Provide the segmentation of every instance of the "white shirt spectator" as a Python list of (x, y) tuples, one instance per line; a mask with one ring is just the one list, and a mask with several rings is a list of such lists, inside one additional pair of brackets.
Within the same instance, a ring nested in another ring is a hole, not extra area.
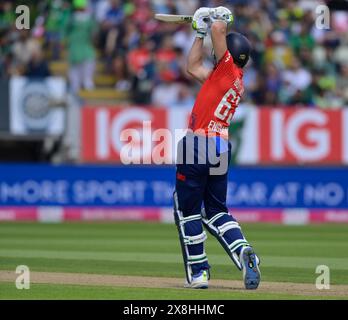
[(180, 84), (176, 83), (163, 83), (155, 87), (152, 93), (152, 103), (153, 105), (158, 106), (168, 107), (174, 104), (176, 104), (180, 91)]
[(304, 90), (311, 84), (312, 78), (311, 74), (305, 69), (299, 66), (294, 67), (296, 68), (284, 70), (283, 74), (282, 75), (282, 79), (283, 81), (290, 91), (295, 92), (299, 90), (302, 91)]
[(182, 49), (184, 53), (185, 56), (187, 56), (189, 52), (191, 47), (190, 46), (193, 42), (195, 38), (195, 33), (193, 32), (191, 32), (191, 26), (187, 26), (188, 29), (179, 30), (181, 31), (175, 33), (173, 37), (173, 43), (174, 47), (177, 47)]

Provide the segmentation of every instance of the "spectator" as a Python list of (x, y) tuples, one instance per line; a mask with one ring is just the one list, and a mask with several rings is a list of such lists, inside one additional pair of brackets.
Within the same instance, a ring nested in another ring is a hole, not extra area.
[(186, 55), (188, 55), (190, 48), (189, 43), (193, 43), (195, 35), (194, 34), (190, 25), (183, 25), (173, 36), (173, 43), (176, 48), (180, 48), (184, 53)]
[(131, 87), (131, 84), (129, 78), (129, 71), (127, 65), (126, 59), (123, 55), (119, 55), (114, 58), (113, 63), (113, 70), (116, 76), (117, 80), (115, 85), (115, 89), (122, 91), (129, 91)]
[(257, 80), (258, 72), (255, 67), (254, 63), (250, 60), (251, 62), (246, 66), (243, 79), (244, 85), (245, 90), (244, 101), (248, 101), (250, 102), (252, 98), (252, 94), (254, 93), (257, 88)]
[(110, 55), (115, 49), (117, 38), (119, 35), (119, 30), (124, 20), (125, 15), (123, 9), (122, 5), (120, 0), (109, 0), (109, 5), (106, 11), (103, 19), (101, 23), (100, 33), (99, 38), (100, 38), (99, 43), (100, 47), (103, 51), (106, 56)]
[(94, 79), (93, 81), (95, 65), (95, 52), (93, 44), (93, 36), (96, 30), (96, 26), (90, 14), (87, 10), (87, 0), (74, 0), (74, 11), (70, 20), (67, 25), (66, 32), (66, 39), (68, 51), (68, 57), (70, 65), (69, 72), (69, 78), (72, 92), (77, 94), (82, 87), (87, 90), (90, 90), (94, 88)]
[(267, 47), (264, 54), (265, 62), (268, 64), (273, 63), (278, 67), (276, 68), (282, 69), (288, 67), (291, 63), (293, 57), (293, 53), (291, 49), (287, 44), (286, 37), (284, 33), (279, 31), (275, 31), (271, 34), (271, 38), (265, 43)]
[[(131, 90), (133, 102), (137, 104), (142, 104), (146, 105), (151, 103), (151, 98), (152, 92), (155, 86), (155, 83), (157, 79), (157, 66), (155, 61), (155, 57), (154, 53), (149, 50), (147, 53), (146, 58), (139, 61), (137, 68), (133, 65), (128, 64), (133, 68), (129, 69), (132, 75), (133, 73)], [(127, 60), (131, 61), (130, 59)]]
[(179, 79), (180, 71), (179, 62), (177, 59), (178, 56), (173, 45), (172, 37), (168, 36), (165, 36), (162, 40), (161, 46), (160, 47), (156, 52), (156, 60), (158, 64), (160, 64), (166, 67), (162, 67), (157, 70), (161, 70), (159, 76), (163, 76), (162, 75), (161, 73), (165, 72), (167, 75), (164, 77), (169, 77), (175, 80)]
[(129, 52), (127, 58), (131, 73), (136, 74), (140, 72), (144, 67), (144, 66), (150, 62), (151, 58), (152, 51), (154, 50), (154, 43), (143, 37), (140, 41), (137, 48), (135, 48)]
[(118, 47), (120, 47), (126, 51), (132, 50), (136, 48), (139, 44), (140, 40), (140, 34), (137, 25), (131, 20), (129, 20), (125, 22), (124, 27), (124, 35), (122, 40), (122, 44)]
[(274, 64), (270, 64), (266, 66), (265, 82), (266, 80), (265, 86), (265, 90), (266, 94), (265, 99), (265, 104), (275, 106), (278, 102), (278, 93), (281, 88), (281, 78), (280, 74), (278, 70)]
[(175, 79), (171, 73), (166, 73), (162, 70), (161, 80), (160, 84), (155, 87), (152, 94), (152, 105), (157, 106), (168, 107), (172, 105), (177, 105), (179, 98), (181, 86), (180, 84), (174, 81)]
[(46, 22), (46, 39), (48, 48), (51, 50), (52, 58), (53, 60), (57, 60), (60, 58), (61, 50), (61, 46), (63, 35), (63, 31), (70, 18), (70, 4), (66, 1), (58, 0), (54, 0), (51, 4)]
[(169, 103), (165, 105), (169, 107), (170, 108), (186, 108), (191, 110), (195, 102), (194, 89), (190, 86), (185, 85), (181, 83), (180, 82), (178, 89), (177, 94), (175, 98), (171, 104)]
[(291, 64), (290, 68), (284, 70), (281, 75), (282, 81), (282, 90), (283, 102), (287, 104), (295, 103), (299, 103), (302, 98), (304, 99), (304, 93), (310, 85), (312, 81), (312, 77), (308, 70), (304, 69), (298, 58), (293, 58), (292, 64)]
[(6, 1), (1, 1), (0, 6), (0, 29), (5, 29), (11, 27), (13, 24), (15, 20), (15, 10), (14, 10), (12, 1), (8, 1), (4, 0)]
[(14, 44), (12, 48), (13, 56), (14, 69), (16, 74), (23, 74), (25, 70), (27, 64), (32, 58), (35, 52), (40, 51), (40, 45), (37, 39), (31, 38), (29, 30), (21, 30), (19, 34), (19, 38)]
[[(305, 22), (299, 25), (300, 32), (297, 35), (296, 33), (292, 34), (289, 40), (290, 40), (290, 44), (296, 56), (300, 55), (300, 50), (304, 48), (309, 50), (313, 50), (315, 43), (314, 39), (310, 33), (310, 29), (309, 25)], [(312, 25), (312, 21), (310, 25)]]
[(50, 76), (50, 73), (49, 68), (47, 62), (44, 58), (43, 53), (39, 50), (35, 52), (34, 52), (32, 57), (27, 66), (26, 70), (25, 75), (29, 77), (37, 77), (41, 78)]
[(0, 78), (7, 77), (8, 75), (9, 67), (11, 59), (11, 46), (9, 42), (9, 34), (7, 30), (6, 29), (4, 30), (0, 30)]
[(342, 64), (337, 80), (337, 91), (338, 95), (342, 98), (342, 105), (344, 105), (348, 106), (348, 63), (343, 65)]

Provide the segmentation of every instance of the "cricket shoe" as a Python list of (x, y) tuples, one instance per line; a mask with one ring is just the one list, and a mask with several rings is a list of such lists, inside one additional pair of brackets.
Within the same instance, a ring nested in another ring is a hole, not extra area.
[(185, 288), (202, 289), (207, 289), (208, 287), (208, 278), (209, 278), (207, 270), (202, 270), (201, 272), (196, 275), (192, 275), (192, 278), (191, 283), (186, 282), (185, 287)]
[(240, 254), (240, 260), (242, 267), (244, 283), (246, 289), (256, 289), (259, 285), (261, 279), (261, 275), (260, 270), (258, 264), (259, 264), (259, 260), (254, 251), (252, 247), (248, 246), (244, 246), (241, 251)]

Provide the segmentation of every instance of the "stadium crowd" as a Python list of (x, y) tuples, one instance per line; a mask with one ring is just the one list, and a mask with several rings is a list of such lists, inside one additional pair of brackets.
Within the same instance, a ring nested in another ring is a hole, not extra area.
[[(0, 4), (0, 78), (13, 75), (50, 76), (49, 62), (60, 59), (65, 49), (69, 63), (69, 78), (71, 90), (77, 94), (81, 87), (91, 91), (95, 86), (93, 78), (97, 58), (104, 63), (106, 72), (116, 76), (115, 90), (130, 91), (132, 103), (170, 107), (191, 107), (198, 87), (185, 71), (185, 60), (194, 37), (191, 26), (159, 23), (153, 19), (153, 13), (191, 14), (200, 6), (214, 7), (222, 5), (231, 7), (235, 18), (232, 28), (246, 35), (253, 45), (252, 59), (245, 71), (245, 83), (246, 93), (243, 102), (260, 106), (316, 106), (322, 108), (338, 108), (348, 106), (348, 11), (331, 11), (329, 29), (317, 28), (315, 8), (324, 2), (320, 0), (299, 0), (295, 1), (279, 0), (137, 0), (130, 1), (112, 0), (67, 0), (36, 1), (31, 16), (31, 30), (16, 30), (15, 25), (15, 1), (2, 0)], [(208, 37), (206, 38), (206, 64), (212, 65), (213, 61)]]

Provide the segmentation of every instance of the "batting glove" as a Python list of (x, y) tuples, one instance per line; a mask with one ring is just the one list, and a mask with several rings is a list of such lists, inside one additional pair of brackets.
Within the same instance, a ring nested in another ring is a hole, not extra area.
[(200, 7), (194, 14), (192, 24), (192, 28), (197, 31), (196, 37), (204, 38), (207, 34), (209, 28), (211, 24), (210, 15), (210, 10), (212, 9), (205, 7)]
[(227, 25), (233, 22), (234, 18), (232, 13), (228, 8), (221, 6), (219, 7), (218, 7), (210, 9), (210, 18), (212, 22), (217, 21), (222, 21), (226, 23)]

